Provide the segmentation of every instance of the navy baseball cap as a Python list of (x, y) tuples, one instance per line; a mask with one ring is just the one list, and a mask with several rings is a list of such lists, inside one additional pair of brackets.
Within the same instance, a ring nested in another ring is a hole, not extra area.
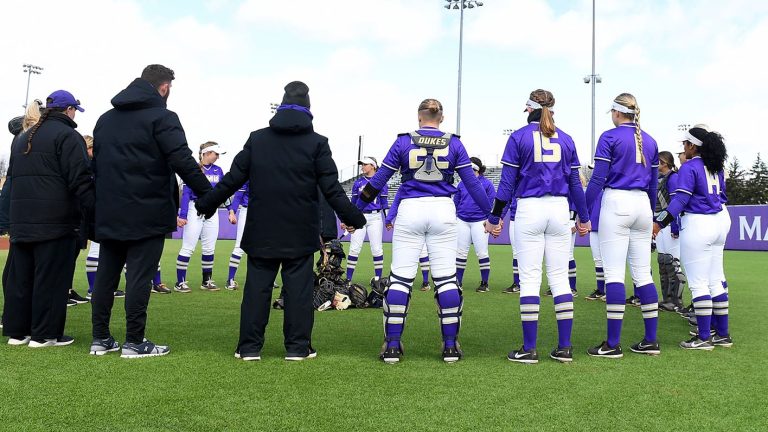
[(50, 94), (47, 99), (46, 108), (66, 108), (71, 106), (81, 112), (84, 112), (84, 110), (80, 105), (80, 101), (76, 99), (71, 93), (65, 90), (57, 90)]

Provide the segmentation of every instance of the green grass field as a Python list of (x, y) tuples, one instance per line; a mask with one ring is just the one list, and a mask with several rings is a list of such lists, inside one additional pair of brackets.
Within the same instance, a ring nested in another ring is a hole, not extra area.
[[(283, 360), (282, 311), (273, 311), (261, 362), (243, 362), (232, 358), (237, 339), (241, 291), (200, 292), (199, 249), (188, 274), (193, 293), (151, 296), (147, 336), (158, 343), (172, 346), (170, 356), (128, 361), (114, 354), (98, 358), (87, 354), (90, 341), (90, 305), (69, 308), (66, 332), (77, 339), (72, 346), (37, 350), (0, 344), (0, 431), (172, 431), (395, 430), (414, 431), (607, 430), (768, 430), (768, 379), (765, 270), (768, 253), (726, 252), (726, 269), (731, 293), (731, 325), (734, 348), (692, 353), (677, 348), (677, 343), (688, 336), (688, 324), (675, 314), (660, 313), (661, 357), (635, 355), (626, 348), (643, 337), (640, 309), (627, 308), (622, 342), (626, 353), (621, 361), (589, 358), (584, 351), (605, 338), (605, 303), (584, 301), (583, 296), (594, 289), (594, 273), (589, 249), (577, 248), (579, 298), (575, 299), (574, 345), (576, 352), (573, 364), (559, 364), (545, 355), (558, 341), (551, 298), (542, 298), (539, 333), (539, 365), (512, 364), (504, 356), (522, 343), (517, 296), (500, 293), (511, 281), (511, 248), (492, 245), (491, 293), (473, 292), (479, 281), (476, 261), (467, 268), (462, 344), (466, 359), (450, 366), (440, 360), (440, 334), (432, 294), (415, 290), (404, 339), (406, 357), (400, 365), (385, 365), (376, 359), (382, 338), (381, 309), (317, 312), (313, 340), (320, 356), (310, 361), (290, 363)], [(179, 241), (168, 240), (162, 263), (165, 283), (173, 284)], [(232, 241), (221, 241), (217, 250), (215, 280), (223, 286)], [(364, 249), (354, 280), (366, 284), (372, 273), (370, 253)], [(124, 312), (116, 299), (112, 330), (118, 341), (124, 341)], [(87, 286), (82, 255), (74, 284), (83, 295)], [(243, 285), (245, 262), (237, 277)]]

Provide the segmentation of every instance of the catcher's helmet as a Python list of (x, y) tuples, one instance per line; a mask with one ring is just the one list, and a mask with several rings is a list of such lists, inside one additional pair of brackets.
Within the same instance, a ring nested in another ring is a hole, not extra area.
[(24, 117), (25, 116), (19, 116), (12, 118), (8, 123), (8, 128), (10, 133), (15, 136), (22, 132), (22, 128)]

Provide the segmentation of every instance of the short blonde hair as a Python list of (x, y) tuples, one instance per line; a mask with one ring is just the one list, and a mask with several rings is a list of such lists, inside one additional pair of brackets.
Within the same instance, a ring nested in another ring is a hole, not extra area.
[(38, 100), (34, 100), (30, 105), (29, 103), (26, 109), (22, 125), (22, 130), (27, 131), (39, 121), (41, 117), (41, 107), (42, 103)]

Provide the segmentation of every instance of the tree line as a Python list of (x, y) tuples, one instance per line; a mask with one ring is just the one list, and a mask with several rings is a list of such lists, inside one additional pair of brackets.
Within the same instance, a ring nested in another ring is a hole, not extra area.
[(759, 153), (756, 159), (749, 170), (745, 169), (737, 158), (733, 158), (726, 168), (726, 192), (729, 205), (745, 205), (768, 204), (768, 166)]

